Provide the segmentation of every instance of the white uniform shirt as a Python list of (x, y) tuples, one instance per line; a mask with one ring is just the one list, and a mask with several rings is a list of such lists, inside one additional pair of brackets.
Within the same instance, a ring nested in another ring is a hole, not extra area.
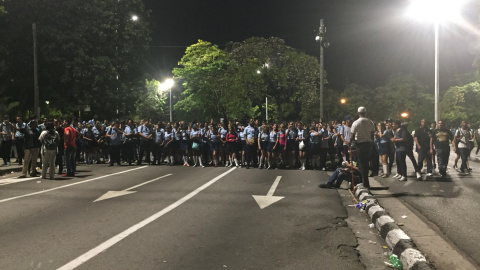
[(351, 138), (355, 138), (357, 142), (358, 143), (367, 142), (371, 142), (372, 140), (372, 132), (375, 132), (375, 128), (374, 124), (371, 120), (367, 118), (362, 117), (358, 119), (352, 124), (351, 131)]

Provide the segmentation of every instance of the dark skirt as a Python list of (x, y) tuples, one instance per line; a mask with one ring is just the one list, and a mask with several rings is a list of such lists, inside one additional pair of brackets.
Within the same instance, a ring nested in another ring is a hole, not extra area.
[(294, 151), (296, 150), (295, 145), (296, 147), (296, 141), (293, 139), (289, 139), (287, 140), (286, 149), (288, 151)]
[(190, 143), (186, 140), (181, 140), (180, 143), (180, 148), (182, 151), (186, 151), (190, 149), (189, 148)]
[(274, 152), (274, 150), (275, 142), (268, 142), (267, 152), (268, 151), (270, 153)]
[(218, 141), (216, 142), (210, 142), (209, 144), (209, 148), (211, 152), (216, 151), (218, 151), (219, 144)]
[(309, 146), (310, 150), (309, 148), (311, 154), (314, 155), (320, 155), (320, 148), (321, 148), (319, 143), (310, 143)]
[(233, 153), (237, 151), (237, 144), (239, 143), (235, 142), (227, 142), (226, 145), (226, 149), (228, 153)]
[(388, 153), (388, 149), (389, 151), (388, 147), (389, 147), (387, 142), (383, 143), (379, 143), (378, 146), (379, 144), (379, 149), (378, 151), (380, 156), (385, 155), (389, 154)]
[(269, 142), (267, 141), (262, 141), (260, 142), (261, 150), (266, 151), (268, 150)]

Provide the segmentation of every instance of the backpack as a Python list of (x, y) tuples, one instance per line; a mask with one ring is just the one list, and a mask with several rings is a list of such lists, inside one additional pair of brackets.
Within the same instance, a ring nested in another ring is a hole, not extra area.
[(55, 133), (56, 132), (48, 131), (43, 140), (45, 147), (48, 150), (56, 150), (58, 145), (58, 138)]

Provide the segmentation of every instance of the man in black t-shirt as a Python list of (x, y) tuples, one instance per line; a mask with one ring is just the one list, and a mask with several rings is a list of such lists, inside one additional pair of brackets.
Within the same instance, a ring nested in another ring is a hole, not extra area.
[(442, 120), (438, 120), (437, 129), (433, 130), (431, 134), (430, 145), (430, 151), (432, 154), (435, 146), (436, 153), (437, 157), (438, 169), (443, 179), (446, 178), (446, 170), (449, 158), (450, 152), (450, 142), (452, 145), (454, 153), (456, 148), (454, 141), (454, 137), (451, 131), (446, 128)]
[(418, 167), (422, 169), (424, 160), (426, 160), (427, 164), (427, 176), (432, 176), (432, 155), (430, 152), (430, 129), (426, 125), (426, 120), (422, 118), (421, 123), (419, 128), (415, 130), (414, 139), (416, 145), (416, 149), (418, 153)]

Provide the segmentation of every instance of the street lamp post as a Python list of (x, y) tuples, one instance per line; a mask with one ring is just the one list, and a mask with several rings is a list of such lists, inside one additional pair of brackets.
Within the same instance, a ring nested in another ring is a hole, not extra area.
[(161, 91), (165, 91), (169, 90), (170, 108), (169, 107), (170, 122), (174, 121), (173, 120), (172, 113), (172, 88), (174, 84), (174, 80), (172, 79), (167, 79), (165, 82), (160, 84), (159, 88)]
[(434, 68), (435, 76), (435, 105), (434, 112), (435, 122), (439, 122), (439, 24), (444, 21), (460, 21), (460, 11), (464, 1), (460, 0), (456, 1), (440, 0), (411, 0), (411, 3), (409, 11), (409, 15), (418, 19), (433, 21), (435, 34), (435, 64)]

